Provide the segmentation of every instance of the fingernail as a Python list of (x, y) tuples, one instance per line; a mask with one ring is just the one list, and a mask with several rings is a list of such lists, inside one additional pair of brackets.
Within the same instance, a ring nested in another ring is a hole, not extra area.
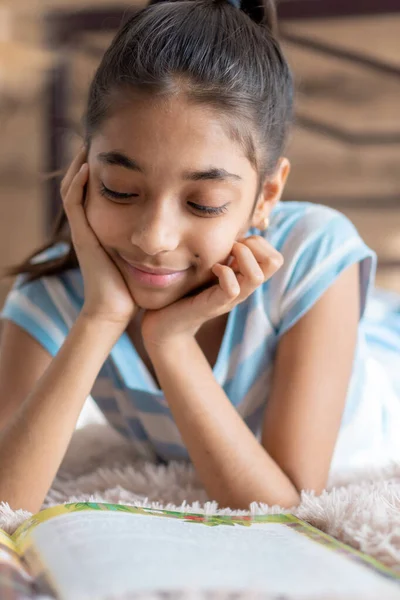
[(88, 163), (83, 163), (80, 169), (80, 172), (84, 173), (87, 169), (88, 167)]

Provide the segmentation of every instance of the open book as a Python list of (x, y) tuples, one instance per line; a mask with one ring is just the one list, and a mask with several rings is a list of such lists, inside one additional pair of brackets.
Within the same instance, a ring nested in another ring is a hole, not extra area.
[(23, 523), (11, 537), (0, 530), (0, 598), (10, 600), (33, 598), (40, 593), (64, 600), (104, 599), (136, 597), (142, 593), (162, 592), (168, 595), (178, 592), (217, 593), (247, 592), (273, 599), (284, 598), (324, 599), (342, 598), (391, 600), (400, 598), (400, 576), (368, 556), (356, 551), (291, 515), (227, 516), (211, 516), (100, 503), (76, 503), (57, 506), (41, 511)]

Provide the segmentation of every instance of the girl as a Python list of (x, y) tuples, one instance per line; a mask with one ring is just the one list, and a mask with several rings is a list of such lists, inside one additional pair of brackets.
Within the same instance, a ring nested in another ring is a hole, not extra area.
[(84, 403), (90, 393), (111, 424), (136, 445), (139, 455), (153, 461), (192, 460), (210, 497), (231, 508), (246, 508), (253, 501), (290, 507), (299, 502), (300, 490), (307, 488), (322, 492), (332, 471), (400, 458), (400, 384), (387, 367), (399, 348), (395, 310), (387, 311), (385, 326), (382, 313), (366, 316), (366, 302), (374, 275), (375, 257), (346, 218), (332, 209), (296, 202), (279, 202), (290, 167), (283, 153), (292, 107), (292, 82), (289, 69), (275, 36), (271, 3), (225, 0), (186, 0), (153, 4), (138, 12), (122, 27), (103, 58), (91, 85), (86, 116), (86, 141), (62, 182), (63, 214), (51, 242), (10, 273), (20, 274), (5, 304), (0, 366), (0, 499), (15, 507), (38, 511), (64, 455)]

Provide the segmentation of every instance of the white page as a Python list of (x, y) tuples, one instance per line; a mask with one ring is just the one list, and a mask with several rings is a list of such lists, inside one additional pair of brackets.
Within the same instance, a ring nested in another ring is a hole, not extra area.
[(224, 525), (212, 527), (171, 518), (115, 512), (84, 511), (57, 517), (40, 525), (31, 534), (44, 562), (50, 571), (59, 596), (63, 600), (100, 599), (131, 591), (172, 590), (192, 589), (201, 590), (252, 590), (278, 594), (293, 594), (297, 598), (320, 598), (328, 593), (330, 598), (353, 596), (363, 600), (380, 598), (385, 600), (400, 599), (400, 586), (283, 525), (270, 523), (255, 524), (250, 527)]

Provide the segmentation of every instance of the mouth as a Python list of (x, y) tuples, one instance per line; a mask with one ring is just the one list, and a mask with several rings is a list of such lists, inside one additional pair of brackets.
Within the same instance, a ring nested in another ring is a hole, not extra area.
[(166, 287), (174, 283), (182, 278), (188, 269), (180, 270), (157, 267), (152, 267), (141, 264), (135, 264), (128, 261), (120, 255), (126, 266), (126, 267), (130, 274), (137, 282), (150, 287)]

